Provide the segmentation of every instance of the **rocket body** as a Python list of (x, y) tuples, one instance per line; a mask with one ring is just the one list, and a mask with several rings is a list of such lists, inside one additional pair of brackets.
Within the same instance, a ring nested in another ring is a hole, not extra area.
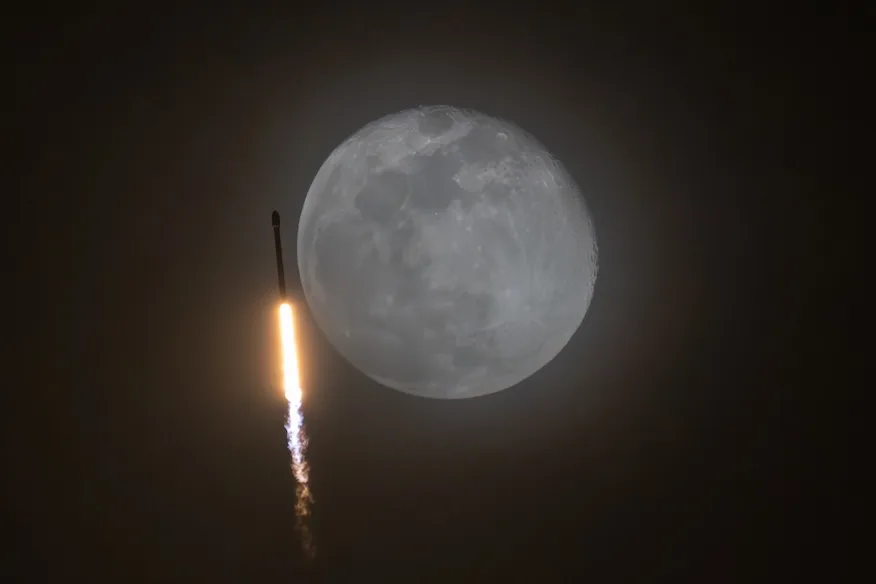
[(282, 251), (280, 231), (280, 215), (275, 209), (272, 214), (272, 224), (274, 236), (276, 258), (278, 275), (279, 292), (282, 301), (287, 301), (287, 296)]

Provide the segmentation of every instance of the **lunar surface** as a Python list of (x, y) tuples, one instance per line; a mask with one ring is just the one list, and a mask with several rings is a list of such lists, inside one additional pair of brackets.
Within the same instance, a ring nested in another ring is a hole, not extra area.
[(511, 123), (471, 111), (435, 105), (404, 111), (370, 123), (337, 147), (321, 167), (308, 192), (299, 224), (298, 260), (305, 296), (319, 327), (342, 356), (374, 381), (397, 390), (428, 398), (468, 398), (503, 390), (534, 374), (562, 350), (582, 322), (593, 294), (597, 271), (597, 241), (584, 200), (571, 177), (535, 138)]

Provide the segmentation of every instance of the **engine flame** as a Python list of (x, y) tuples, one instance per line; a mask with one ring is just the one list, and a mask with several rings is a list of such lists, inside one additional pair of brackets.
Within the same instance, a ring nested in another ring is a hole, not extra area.
[(302, 400), (302, 391), (300, 387), (300, 380), (295, 337), (293, 313), (290, 303), (283, 303), (280, 308), (280, 318), (281, 338), (283, 357), (283, 377), (286, 400), (291, 404), (299, 405)]
[(309, 488), (309, 469), (306, 459), (307, 437), (303, 419), (302, 406), (303, 393), (300, 384), (299, 368), (292, 306), (288, 303), (283, 303), (280, 307), (280, 325), (282, 352), (283, 378), (285, 396), (288, 403), (288, 410), (286, 427), (288, 448), (292, 457), (292, 470), (297, 483), (296, 492), (296, 521), (305, 553), (310, 557), (315, 556), (315, 549), (307, 521), (313, 500)]

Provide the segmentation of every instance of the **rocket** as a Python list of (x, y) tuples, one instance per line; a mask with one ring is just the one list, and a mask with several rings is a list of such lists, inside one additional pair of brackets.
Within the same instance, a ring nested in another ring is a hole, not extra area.
[(276, 260), (277, 264), (278, 277), (280, 297), (282, 301), (286, 301), (287, 297), (283, 262), (280, 232), (280, 217), (278, 212), (275, 209), (272, 214), (272, 224), (274, 236)]

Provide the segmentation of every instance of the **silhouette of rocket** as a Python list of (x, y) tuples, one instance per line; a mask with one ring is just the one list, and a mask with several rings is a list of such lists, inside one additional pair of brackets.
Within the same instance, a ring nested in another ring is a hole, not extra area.
[(281, 300), (286, 302), (287, 298), (282, 252), (282, 248), (280, 232), (280, 217), (278, 212), (275, 209), (272, 214), (272, 225), (274, 234), (275, 248), (278, 275), (279, 291)]

